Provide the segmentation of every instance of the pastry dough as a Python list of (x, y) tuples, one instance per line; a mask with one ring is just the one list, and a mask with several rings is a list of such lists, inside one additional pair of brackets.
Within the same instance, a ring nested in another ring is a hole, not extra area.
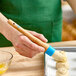
[(67, 56), (65, 51), (60, 51), (60, 53), (66, 57), (67, 60)]
[(66, 56), (66, 52), (62, 51), (59, 51), (60, 53)]
[(61, 74), (60, 72), (56, 71), (56, 76), (69, 76), (69, 72), (64, 73), (66, 74)]
[(69, 71), (65, 68), (58, 68), (57, 71), (62, 74), (65, 74)]
[(66, 59), (66, 61), (62, 62), (64, 61), (57, 61), (56, 63), (56, 67), (57, 71), (56, 72), (56, 76), (69, 76), (69, 71), (68, 73), (69, 67), (69, 65), (67, 60), (67, 56), (65, 52), (63, 51), (59, 51), (59, 53), (63, 55)]
[(56, 69), (61, 68), (66, 68), (68, 71), (69, 67), (69, 63), (67, 62), (62, 63), (64, 62), (57, 62), (56, 65)]

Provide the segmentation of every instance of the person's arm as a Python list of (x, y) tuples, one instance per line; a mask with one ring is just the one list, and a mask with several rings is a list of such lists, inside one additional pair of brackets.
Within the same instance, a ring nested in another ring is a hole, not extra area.
[(76, 14), (76, 0), (67, 0), (67, 1), (70, 5)]
[(15, 32), (15, 29), (9, 26), (7, 22), (7, 18), (5, 18), (0, 12), (0, 33), (4, 35), (7, 39), (11, 41), (11, 38), (9, 38), (13, 35), (12, 34), (13, 29)]
[[(42, 52), (46, 50), (42, 47), (34, 43), (27, 37), (22, 34), (17, 30), (15, 29), (7, 23), (7, 18), (5, 18), (0, 12), (0, 33), (2, 33), (8, 40), (12, 42), (13, 46), (14, 46), (16, 51), (20, 54), (24, 56), (30, 57), (30, 58), (34, 56), (36, 54), (40, 52)], [(47, 40), (43, 35), (32, 31), (27, 31), (29, 32), (36, 37), (40, 39), (45, 42), (47, 42)]]

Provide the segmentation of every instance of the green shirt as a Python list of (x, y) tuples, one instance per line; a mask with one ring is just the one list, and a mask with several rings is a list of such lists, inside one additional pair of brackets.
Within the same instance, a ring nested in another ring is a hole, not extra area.
[[(30, 30), (37, 31), (35, 32), (41, 33), (47, 38), (49, 42), (54, 42), (61, 41), (62, 24), (62, 15), (61, 4), (61, 0), (0, 0), (0, 12), (2, 12), (6, 17), (11, 19), (13, 20), (24, 28)], [(11, 42), (10, 42), (7, 40), (0, 34), (0, 46), (10, 46), (12, 45)]]

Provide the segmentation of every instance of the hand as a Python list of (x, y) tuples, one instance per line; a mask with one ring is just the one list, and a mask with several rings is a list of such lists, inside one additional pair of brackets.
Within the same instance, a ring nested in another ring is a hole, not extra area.
[[(0, 33), (2, 33), (8, 40), (12, 42), (13, 46), (14, 46), (16, 51), (20, 54), (27, 57), (31, 58), (32, 57), (38, 53), (40, 52), (44, 52), (46, 50), (44, 48), (32, 42), (29, 38), (25, 36), (17, 30), (11, 26), (7, 23), (7, 18), (5, 18), (0, 12)], [(44, 42), (47, 42), (47, 39), (41, 34), (37, 33), (33, 31), (27, 31), (36, 37), (40, 39)]]
[[(15, 48), (18, 53), (24, 56), (32, 58), (30, 57), (32, 57), (38, 53), (40, 52), (44, 52), (45, 50), (43, 47), (39, 46), (31, 41), (29, 38), (21, 34), (21, 35), (16, 36), (16, 38), (13, 38), (11, 42), (12, 42)], [(40, 39), (44, 42), (47, 42), (47, 39), (41, 34), (37, 33), (33, 31), (27, 31), (36, 37)], [(13, 37), (14, 37), (14, 36), (13, 35)]]

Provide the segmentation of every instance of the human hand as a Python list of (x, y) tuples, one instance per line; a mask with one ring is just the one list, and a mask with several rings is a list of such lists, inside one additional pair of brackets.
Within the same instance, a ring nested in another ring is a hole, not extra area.
[[(0, 33), (2, 33), (8, 40), (12, 42), (13, 46), (14, 46), (16, 51), (20, 54), (22, 55), (30, 58), (34, 56), (35, 55), (40, 52), (44, 52), (46, 50), (44, 48), (38, 45), (33, 42), (27, 37), (25, 36), (17, 30), (11, 26), (7, 23), (7, 18), (5, 18), (0, 12)], [(30, 33), (34, 36), (38, 38), (44, 42), (47, 42), (47, 39), (41, 34), (37, 33), (33, 31), (27, 31)]]
[[(15, 48), (18, 53), (24, 56), (31, 58), (35, 55), (40, 52), (44, 52), (46, 50), (44, 48), (34, 43), (27, 37), (22, 34), (18, 35), (17, 34), (16, 38), (11, 39), (11, 41)], [(34, 36), (38, 38), (44, 42), (47, 42), (47, 39), (41, 34), (37, 33), (33, 31), (27, 31), (30, 33)], [(13, 35), (13, 37), (14, 37), (14, 36)]]

